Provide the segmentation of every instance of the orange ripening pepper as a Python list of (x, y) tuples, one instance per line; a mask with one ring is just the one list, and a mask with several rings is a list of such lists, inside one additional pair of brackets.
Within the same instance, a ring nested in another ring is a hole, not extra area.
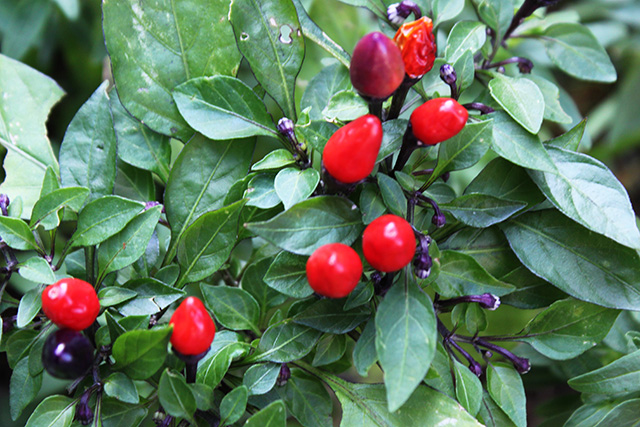
[(411, 78), (420, 78), (429, 71), (433, 66), (436, 54), (436, 47), (435, 38), (433, 32), (433, 21), (429, 18), (425, 16), (417, 20), (404, 24), (399, 28), (394, 38), (394, 41), (401, 51), (406, 73)]

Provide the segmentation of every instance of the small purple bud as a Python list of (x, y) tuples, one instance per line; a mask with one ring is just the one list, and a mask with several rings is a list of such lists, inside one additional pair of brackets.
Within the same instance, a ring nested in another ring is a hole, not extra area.
[(442, 228), (446, 223), (446, 219), (445, 215), (441, 212), (437, 212), (432, 218), (432, 223), (438, 228)]
[(449, 64), (443, 64), (440, 69), (440, 77), (446, 84), (451, 85), (455, 84), (457, 80), (457, 75), (455, 70), (454, 67)]
[(10, 200), (7, 194), (0, 194), (0, 209), (2, 213), (2, 215), (7, 216), (8, 214), (8, 207), (10, 203)]
[(286, 117), (282, 117), (279, 121), (277, 125), (277, 129), (281, 134), (289, 139), (291, 139), (295, 136), (294, 129), (294, 125), (293, 121)]
[(395, 3), (390, 5), (387, 10), (387, 16), (390, 22), (396, 25), (401, 25), (406, 18), (413, 12), (416, 20), (420, 18), (422, 14), (420, 9), (418, 5), (414, 2), (409, 0), (404, 0), (399, 3)]
[(450, 176), (450, 172), (446, 172), (440, 177), (445, 183), (449, 180)]
[(483, 352), (483, 356), (485, 359), (489, 359), (492, 358), (493, 354), (494, 353), (488, 350), (484, 350)]
[(75, 419), (83, 425), (89, 425), (93, 420), (94, 414), (93, 416), (93, 411), (89, 408), (88, 403), (88, 399), (91, 395), (91, 392), (82, 396), (79, 402), (77, 403), (76, 408)]
[(528, 359), (524, 358), (516, 357), (516, 358), (511, 360), (512, 363), (516, 370), (521, 374), (525, 374), (529, 372), (531, 368), (531, 365)]
[(495, 310), (499, 307), (501, 303), (500, 298), (496, 296), (489, 293), (484, 294), (480, 295), (477, 301), (481, 307), (491, 311)]
[(498, 73), (505, 74), (506, 71), (504, 66), (499, 66), (496, 70)]
[(291, 373), (290, 369), (286, 363), (282, 363), (279, 375), (276, 382), (276, 385), (281, 386), (282, 386), (286, 385), (291, 375)]
[(470, 363), (469, 368), (477, 377), (481, 377), (482, 373), (482, 368), (480, 364), (474, 361), (473, 361), (471, 362)]
[(533, 62), (528, 59), (524, 58), (520, 58), (520, 60), (518, 63), (518, 67), (520, 72), (524, 74), (528, 74), (532, 72), (531, 71), (534, 65)]
[(159, 206), (160, 204), (159, 202), (155, 201), (150, 201), (145, 203), (144, 210), (146, 211), (156, 206)]

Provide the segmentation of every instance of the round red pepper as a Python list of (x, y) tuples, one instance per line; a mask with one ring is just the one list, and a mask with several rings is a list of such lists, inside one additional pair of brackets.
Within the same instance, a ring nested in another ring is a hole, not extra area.
[(174, 326), (170, 342), (176, 350), (183, 355), (198, 355), (208, 350), (214, 338), (216, 330), (214, 321), (200, 299), (191, 296), (186, 298), (178, 307), (173, 314), (170, 320), (170, 324)]
[(410, 118), (414, 136), (425, 145), (433, 145), (451, 138), (458, 134), (464, 127), (468, 118), (468, 111), (454, 99), (450, 98), (435, 98), (426, 102), (414, 110)]
[(407, 221), (400, 217), (391, 214), (387, 214), (380, 217), (371, 222), (366, 228), (363, 234), (362, 242), (364, 255), (366, 259), (372, 267), (379, 271), (386, 272), (391, 272), (399, 270), (411, 262), (415, 254), (416, 248), (416, 241), (413, 229)]
[(95, 320), (100, 310), (100, 306), (98, 297), (93, 287), (86, 281), (74, 278), (65, 278), (45, 288), (42, 294), (42, 309), (45, 315), (54, 323), (60, 327), (80, 331), (90, 326)]
[(353, 86), (361, 95), (374, 99), (385, 99), (394, 93), (403, 81), (405, 73), (402, 56), (398, 48), (391, 39), (379, 32), (374, 32), (364, 36), (357, 44), (353, 53), (350, 66), (350, 76)]
[(401, 52), (406, 74), (410, 77), (415, 79), (421, 77), (432, 69), (435, 60), (436, 52), (436, 47), (435, 38), (433, 32), (433, 21), (429, 18), (425, 16), (415, 21), (403, 24), (396, 33), (394, 40)]
[(307, 279), (311, 288), (318, 294), (331, 298), (342, 298), (346, 296), (355, 288), (359, 281), (363, 271), (362, 263), (357, 253), (349, 246), (339, 243), (335, 243), (322, 246), (315, 251), (308, 260), (306, 266), (306, 271)]
[(382, 141), (383, 132), (380, 120), (375, 115), (365, 115), (349, 123), (336, 131), (328, 141), (323, 150), (323, 165), (332, 177), (344, 183), (353, 183), (361, 180), (368, 176), (373, 170)]

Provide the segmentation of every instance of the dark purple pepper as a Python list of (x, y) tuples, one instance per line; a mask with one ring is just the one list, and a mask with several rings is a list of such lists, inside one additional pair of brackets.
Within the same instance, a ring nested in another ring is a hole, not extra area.
[(94, 360), (94, 349), (90, 342), (82, 333), (74, 331), (70, 329), (60, 329), (49, 335), (44, 345), (42, 353), (42, 360), (44, 367), (48, 373), (55, 377), (63, 379), (74, 379), (78, 378), (87, 372), (92, 365)]

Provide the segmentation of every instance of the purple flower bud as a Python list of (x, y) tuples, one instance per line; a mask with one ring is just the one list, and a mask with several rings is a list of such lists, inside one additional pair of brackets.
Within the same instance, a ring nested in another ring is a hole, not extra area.
[(471, 363), (470, 361), (469, 369), (478, 377), (480, 377), (482, 374), (482, 368), (480, 364), (474, 361), (472, 361)]
[(534, 65), (532, 61), (526, 58), (519, 58), (518, 67), (520, 72), (524, 74), (528, 74), (532, 72), (531, 71)]
[(446, 219), (445, 215), (441, 212), (436, 212), (432, 218), (432, 223), (438, 228), (439, 228), (443, 227), (446, 223)]
[(500, 298), (496, 296), (489, 293), (485, 293), (476, 297), (476, 301), (481, 307), (486, 309), (492, 311), (496, 310), (501, 304)]
[(404, 20), (413, 12), (416, 20), (420, 18), (422, 14), (420, 9), (418, 5), (414, 2), (409, 0), (404, 0), (399, 3), (395, 3), (390, 5), (387, 10), (387, 17), (393, 24), (397, 25), (401, 25)]
[(75, 419), (83, 425), (89, 425), (93, 420), (93, 411), (89, 408), (88, 404), (88, 400), (92, 393), (86, 393), (82, 395), (80, 400), (76, 406)]
[(2, 215), (7, 216), (8, 214), (8, 210), (7, 210), (10, 203), (10, 200), (7, 194), (0, 194), (0, 209), (2, 213)]
[(294, 130), (294, 125), (293, 121), (286, 117), (282, 117), (279, 121), (277, 125), (277, 129), (281, 134), (291, 140), (294, 135), (295, 135)]
[(159, 202), (155, 201), (148, 201), (150, 202), (146, 202), (145, 205), (144, 210), (146, 211), (156, 206), (159, 206), (160, 204)]
[(276, 381), (276, 385), (281, 386), (282, 386), (286, 385), (291, 375), (291, 373), (290, 369), (286, 363), (282, 363), (279, 375)]
[(515, 359), (511, 360), (516, 370), (521, 374), (525, 374), (529, 372), (531, 368), (531, 365), (528, 359), (524, 358), (516, 357)]
[(457, 80), (457, 75), (455, 70), (454, 67), (449, 64), (443, 64), (440, 69), (440, 77), (446, 84), (451, 85), (455, 84)]

